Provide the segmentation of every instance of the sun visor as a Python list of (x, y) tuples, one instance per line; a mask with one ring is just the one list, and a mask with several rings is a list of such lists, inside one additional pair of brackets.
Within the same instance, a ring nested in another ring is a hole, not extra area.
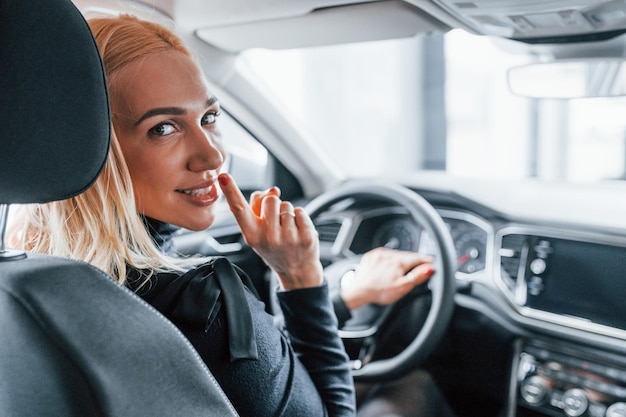
[[(364, 3), (317, 9), (303, 15), (218, 26), (205, 27), (197, 31), (197, 36), (205, 42), (225, 51), (236, 52), (252, 48), (286, 49), (401, 38), (414, 36), (419, 33), (448, 32), (449, 27), (416, 7), (401, 1), (386, 1), (382, 2)], [(378, 23), (373, 25), (374, 20)]]

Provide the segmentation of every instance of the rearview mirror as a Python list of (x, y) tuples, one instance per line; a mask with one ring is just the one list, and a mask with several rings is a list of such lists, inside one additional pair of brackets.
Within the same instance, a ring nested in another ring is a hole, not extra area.
[(507, 75), (510, 92), (514, 94), (531, 98), (541, 98), (564, 99), (599, 97), (613, 97), (626, 95), (626, 73), (625, 60), (621, 58), (594, 58), (590, 59), (567, 60), (544, 63), (531, 64), (510, 68)]

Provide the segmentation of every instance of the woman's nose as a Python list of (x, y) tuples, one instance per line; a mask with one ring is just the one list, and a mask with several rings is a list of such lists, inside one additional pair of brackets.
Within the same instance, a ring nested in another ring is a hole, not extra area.
[(190, 157), (188, 163), (188, 169), (194, 172), (219, 169), (224, 163), (225, 159), (225, 153), (220, 143), (220, 139), (218, 133), (211, 133), (200, 127), (194, 131), (192, 142)]

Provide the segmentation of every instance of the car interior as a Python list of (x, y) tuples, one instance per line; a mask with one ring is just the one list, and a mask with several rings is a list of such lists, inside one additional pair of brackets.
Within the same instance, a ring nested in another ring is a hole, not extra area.
[[(197, 55), (210, 87), (222, 104), (221, 128), (229, 154), (228, 170), (245, 193), (278, 185), (284, 198), (306, 208), (318, 231), (325, 276), (332, 291), (351, 284), (352, 273), (364, 253), (379, 246), (433, 255), (436, 272), (428, 283), (391, 306), (367, 305), (352, 312), (352, 317), (340, 331), (356, 382), (393, 382), (415, 369), (428, 370), (458, 417), (626, 417), (626, 100), (626, 0), (271, 0), (32, 0), (0, 0), (0, 114), (4, 127), (0, 157), (0, 233), (6, 225), (10, 205), (44, 203), (78, 194), (93, 182), (107, 153), (102, 145), (109, 132), (106, 94), (98, 59), (83, 19), (129, 13), (173, 27)], [(185, 338), (162, 316), (94, 268), (77, 262), (15, 251), (0, 240), (1, 327), (5, 342), (0, 348), (0, 410), (6, 415), (119, 415), (232, 415), (236, 414)], [(185, 256), (226, 256), (250, 275), (270, 314), (281, 315), (275, 299), (276, 277), (245, 242), (225, 201), (219, 204), (215, 223), (204, 232), (176, 231), (174, 249)], [(151, 375), (158, 362), (159, 378)]]

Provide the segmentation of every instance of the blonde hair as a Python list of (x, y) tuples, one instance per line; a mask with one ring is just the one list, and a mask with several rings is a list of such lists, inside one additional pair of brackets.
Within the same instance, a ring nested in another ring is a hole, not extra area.
[[(137, 212), (131, 178), (116, 134), (113, 129), (110, 152), (104, 167), (94, 184), (83, 193), (70, 199), (39, 205), (28, 205), (20, 207), (9, 230), (12, 246), (36, 252), (77, 259), (90, 263), (110, 274), (121, 283), (125, 283), (128, 266), (146, 271), (146, 281), (150, 275), (150, 271), (181, 270), (191, 262), (167, 257), (155, 246), (141, 217)], [(88, 21), (101, 54), (109, 87), (118, 70), (133, 61), (151, 54), (173, 50), (192, 56), (178, 36), (163, 26), (126, 15), (113, 18), (99, 18)]]

